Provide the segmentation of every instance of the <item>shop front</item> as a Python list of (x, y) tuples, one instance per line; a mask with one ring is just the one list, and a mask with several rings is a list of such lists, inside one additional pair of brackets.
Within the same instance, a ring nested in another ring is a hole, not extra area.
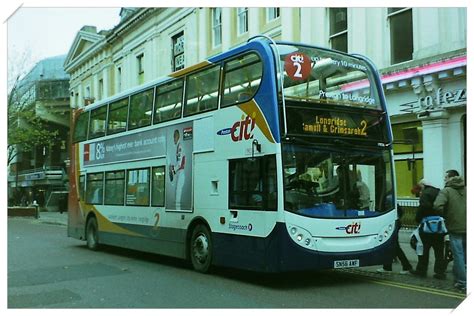
[(397, 196), (399, 201), (406, 206), (417, 206), (417, 198), (411, 193), (411, 189), (420, 179), (424, 178), (435, 186), (441, 188), (445, 185), (443, 181), (445, 171), (451, 169), (458, 170), (464, 177), (466, 170), (466, 106), (467, 102), (466, 81), (466, 55), (449, 58), (404, 70), (383, 75), (383, 81), (393, 130), (395, 162), (397, 181)]

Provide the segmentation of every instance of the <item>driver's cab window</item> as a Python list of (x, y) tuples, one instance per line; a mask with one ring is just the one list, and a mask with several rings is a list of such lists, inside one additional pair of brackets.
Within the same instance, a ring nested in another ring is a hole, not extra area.
[(375, 181), (375, 166), (350, 164), (348, 165), (334, 165), (333, 168), (335, 172), (335, 178), (338, 184), (339, 189), (336, 194), (335, 203), (338, 208), (345, 209), (343, 208), (366, 210), (374, 210), (375, 188), (374, 189)]
[(276, 159), (274, 155), (260, 157), (229, 160), (229, 208), (234, 209), (269, 210), (273, 211), (276, 210), (277, 198), (276, 171)]
[(315, 217), (332, 217), (373, 216), (393, 209), (393, 189), (391, 173), (390, 156), (388, 152), (377, 153), (351, 152), (327, 152), (322, 150), (293, 146), (287, 146), (283, 154), (284, 204), (285, 210)]

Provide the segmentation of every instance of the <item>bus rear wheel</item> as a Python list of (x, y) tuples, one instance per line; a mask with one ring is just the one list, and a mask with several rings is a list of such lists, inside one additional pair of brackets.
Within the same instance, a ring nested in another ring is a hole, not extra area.
[(211, 235), (209, 229), (204, 225), (200, 224), (195, 227), (191, 236), (190, 247), (190, 256), (193, 267), (196, 271), (203, 273), (207, 273), (210, 268), (212, 260), (212, 244)]
[(98, 250), (99, 246), (98, 230), (98, 226), (97, 221), (95, 217), (91, 217), (88, 221), (86, 227), (86, 237), (87, 247), (91, 250)]

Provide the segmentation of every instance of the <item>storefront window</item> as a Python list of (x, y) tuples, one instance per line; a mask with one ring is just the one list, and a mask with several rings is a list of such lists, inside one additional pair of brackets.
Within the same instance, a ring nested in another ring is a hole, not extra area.
[(397, 199), (405, 199), (416, 198), (416, 196), (410, 192), (416, 183), (423, 178), (423, 159), (418, 159), (411, 161), (405, 159), (395, 161), (395, 167), (397, 183)]
[(423, 152), (423, 141), (422, 127), (421, 122), (411, 122), (407, 123), (392, 125), (393, 136), (394, 142), (394, 153), (397, 154), (418, 153)]
[(421, 122), (417, 121), (418, 122), (412, 122), (392, 125), (394, 143), (395, 165), (397, 188), (397, 195), (398, 199), (407, 199), (416, 198), (416, 196), (411, 193), (411, 189), (423, 178), (423, 160), (419, 154), (423, 152), (423, 132)]

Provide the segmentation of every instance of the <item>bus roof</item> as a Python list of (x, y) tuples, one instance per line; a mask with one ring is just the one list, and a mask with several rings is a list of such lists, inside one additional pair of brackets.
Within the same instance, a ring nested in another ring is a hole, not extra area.
[[(156, 85), (181, 77), (210, 65), (218, 63), (225, 59), (227, 59), (250, 50), (258, 50), (261, 54), (266, 50), (266, 54), (270, 54), (271, 50), (270, 45), (270, 39), (262, 35), (257, 35), (246, 42), (228, 50), (210, 57), (206, 60), (177, 71), (170, 74), (150, 81), (141, 85), (127, 89), (121, 92), (98, 101), (84, 107), (85, 110), (91, 110), (104, 104), (116, 101), (122, 98), (148, 89)], [(331, 49), (323, 47), (301, 43), (282, 41), (275, 41), (276, 44), (289, 45), (306, 46), (328, 51), (332, 51)], [(338, 51), (337, 53), (350, 57), (364, 60), (370, 63), (371, 61), (357, 54), (350, 54)]]
[(110, 103), (125, 97), (148, 89), (165, 82), (178, 78), (183, 77), (188, 74), (213, 64), (219, 63), (220, 61), (253, 49), (262, 52), (264, 45), (268, 40), (255, 39), (250, 42), (244, 43), (227, 51), (210, 57), (206, 60), (174, 72), (168, 75), (150, 81), (141, 85), (130, 88), (118, 93), (88, 105), (84, 107), (84, 110), (88, 111), (107, 103)]

